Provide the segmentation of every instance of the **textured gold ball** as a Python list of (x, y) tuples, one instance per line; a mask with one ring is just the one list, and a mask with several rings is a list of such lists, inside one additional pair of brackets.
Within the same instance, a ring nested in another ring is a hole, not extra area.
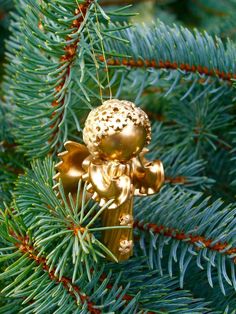
[(131, 102), (114, 99), (105, 102), (100, 106), (92, 110), (88, 115), (83, 132), (83, 139), (91, 154), (95, 157), (107, 160), (113, 160), (126, 161), (137, 155), (143, 148), (145, 146), (150, 143), (151, 137), (151, 126), (147, 114), (141, 109)]

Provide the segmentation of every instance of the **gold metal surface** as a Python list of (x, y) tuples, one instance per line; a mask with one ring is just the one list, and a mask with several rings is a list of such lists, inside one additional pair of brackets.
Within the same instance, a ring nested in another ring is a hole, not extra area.
[[(144, 147), (151, 142), (151, 128), (149, 120), (145, 112), (130, 102), (126, 101), (122, 101), (114, 99), (106, 101), (100, 106), (91, 111), (86, 121), (83, 133), (83, 138), (86, 146), (70, 141), (65, 143), (66, 151), (58, 155), (62, 160), (56, 167), (58, 172), (54, 179), (58, 180), (61, 178), (65, 192), (67, 193), (71, 192), (73, 197), (76, 197), (78, 180), (82, 179), (88, 182), (87, 189), (88, 193), (91, 193), (92, 198), (102, 206), (108, 201), (114, 199), (113, 203), (102, 213), (102, 223), (104, 227), (115, 226), (116, 228), (103, 230), (102, 240), (111, 252), (117, 257), (118, 261), (126, 260), (131, 256), (133, 251), (133, 199), (134, 195), (143, 196), (150, 195), (158, 192), (164, 181), (164, 170), (161, 161), (157, 160), (150, 162), (143, 157), (149, 151)], [(128, 226), (125, 229), (121, 227)]]
[(127, 162), (133, 157), (137, 155), (142, 149), (146, 143), (146, 129), (141, 126), (132, 125), (128, 125), (123, 128), (124, 129), (107, 137), (102, 138), (99, 147), (102, 153), (100, 154), (102, 159), (109, 160), (118, 160), (122, 162)]

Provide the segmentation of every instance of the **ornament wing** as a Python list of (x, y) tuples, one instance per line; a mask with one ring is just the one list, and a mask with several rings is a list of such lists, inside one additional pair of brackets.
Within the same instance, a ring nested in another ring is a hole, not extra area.
[(149, 161), (144, 158), (144, 156), (148, 151), (149, 150), (145, 149), (139, 154), (139, 156), (133, 159), (134, 173), (134, 179), (135, 195), (140, 196), (151, 195), (157, 193), (160, 189), (164, 182), (164, 169), (161, 161), (159, 160)]
[[(83, 161), (89, 156), (89, 152), (87, 148), (83, 145), (79, 143), (71, 141), (67, 141), (64, 145), (67, 150), (57, 155), (61, 160), (55, 167), (58, 173), (54, 177), (55, 180), (58, 181), (61, 179), (64, 189), (66, 195), (70, 192), (73, 196), (77, 191), (78, 183), (85, 171), (82, 166)], [(57, 189), (58, 183), (54, 187), (54, 189)]]

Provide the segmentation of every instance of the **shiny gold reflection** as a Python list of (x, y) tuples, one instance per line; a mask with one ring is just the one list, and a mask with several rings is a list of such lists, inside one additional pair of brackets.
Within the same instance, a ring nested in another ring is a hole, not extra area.
[(102, 236), (103, 242), (119, 261), (126, 260), (132, 255), (133, 249), (133, 195), (147, 196), (158, 192), (164, 181), (164, 170), (161, 161), (157, 160), (150, 162), (143, 157), (149, 151), (144, 147), (149, 144), (151, 139), (151, 129), (149, 120), (145, 112), (130, 102), (126, 101), (122, 101), (114, 99), (106, 101), (100, 106), (91, 111), (86, 121), (83, 133), (83, 138), (86, 146), (70, 141), (65, 143), (66, 151), (58, 155), (62, 161), (56, 166), (58, 173), (55, 177), (56, 181), (61, 178), (66, 193), (72, 192), (73, 197), (76, 197), (77, 186), (78, 182), (81, 178), (88, 182), (87, 191), (92, 194), (92, 198), (102, 206), (110, 200), (114, 200), (112, 204), (102, 213), (102, 222), (103, 226), (127, 226), (126, 230), (121, 228), (116, 229), (104, 230)]

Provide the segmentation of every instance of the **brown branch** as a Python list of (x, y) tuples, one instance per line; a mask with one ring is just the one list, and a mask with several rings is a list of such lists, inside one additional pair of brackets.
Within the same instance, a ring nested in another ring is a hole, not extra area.
[(103, 0), (105, 1), (101, 1), (101, 5), (104, 6), (113, 6), (111, 5), (120, 6), (134, 4), (150, 2), (154, 3), (158, 1), (156, 0)]
[(18, 236), (18, 237), (15, 236), (20, 243), (15, 244), (19, 249), (22, 253), (27, 254), (29, 258), (35, 261), (37, 265), (41, 265), (43, 270), (48, 273), (49, 278), (57, 283), (62, 283), (64, 287), (75, 300), (77, 301), (76, 295), (77, 296), (78, 294), (83, 305), (86, 301), (87, 302), (89, 313), (96, 314), (98, 314), (103, 313), (98, 309), (94, 308), (94, 303), (90, 301), (88, 296), (83, 293), (79, 287), (73, 284), (70, 278), (64, 276), (60, 279), (55, 273), (55, 269), (49, 270), (50, 267), (47, 265), (47, 261), (45, 257), (39, 256), (41, 257), (38, 257), (38, 253), (35, 249), (30, 243), (29, 245), (29, 241), (28, 237), (26, 237), (22, 238)]
[[(124, 300), (128, 302), (128, 301), (132, 301), (134, 297), (130, 295), (126, 294), (121, 298)], [(107, 278), (107, 275), (104, 273), (103, 273), (100, 279), (101, 283), (102, 282)], [(113, 285), (111, 284), (109, 284), (105, 287), (110, 290), (111, 289), (113, 288)], [(144, 313), (148, 314), (154, 314), (154, 312), (153, 312), (152, 312), (149, 311)]]
[(188, 183), (187, 178), (183, 176), (171, 177), (166, 176), (165, 179), (165, 183), (178, 184), (186, 184)]
[(165, 92), (165, 89), (162, 87), (151, 87), (144, 89), (142, 93), (143, 96), (149, 95), (155, 93), (161, 93)]
[[(89, 300), (89, 296), (85, 295), (78, 286), (73, 284), (70, 278), (64, 276), (60, 279), (55, 273), (55, 269), (49, 270), (50, 267), (47, 264), (46, 258), (42, 256), (38, 257), (38, 253), (35, 249), (32, 244), (30, 246), (28, 237), (20, 237), (12, 234), (19, 242), (15, 244), (23, 254), (28, 254), (29, 258), (35, 261), (37, 265), (41, 265), (43, 270), (48, 273), (49, 278), (57, 283), (62, 283), (64, 287), (75, 300), (78, 294), (83, 305), (86, 301), (88, 307), (89, 313), (94, 314), (100, 314), (103, 312), (100, 310), (95, 308), (95, 304)], [(122, 299), (128, 302), (132, 300), (135, 297), (125, 294)], [(102, 282), (106, 279), (106, 275), (104, 272), (100, 278), (100, 282)], [(108, 289), (112, 289), (113, 285), (109, 283), (106, 287)], [(147, 312), (147, 314), (152, 314), (152, 312)], [(93, 270), (90, 271), (93, 273)], [(119, 298), (119, 296), (116, 297)]]
[[(65, 54), (60, 58), (61, 64), (62, 64), (66, 62), (68, 63), (64, 76), (62, 77), (62, 81), (57, 87), (56, 85), (55, 91), (58, 92), (63, 88), (67, 78), (70, 74), (71, 70), (71, 67), (77, 53), (78, 43), (79, 45), (80, 39), (79, 37), (74, 43), (66, 45), (64, 48)], [(72, 39), (70, 35), (72, 35), (78, 31), (82, 24), (88, 11), (90, 6), (94, 1), (95, 0), (85, 0), (83, 4), (79, 4), (77, 9), (75, 11), (75, 15), (81, 14), (80, 15), (80, 16), (72, 22), (71, 27), (74, 30), (67, 36), (66, 40), (69, 42)], [(63, 117), (64, 111), (62, 111), (56, 122), (57, 126), (55, 131), (53, 133), (49, 142), (51, 142), (58, 130), (60, 122), (61, 121)], [(64, 96), (60, 102), (60, 103), (56, 100), (52, 101), (52, 106), (56, 108), (56, 107), (61, 106), (64, 104), (65, 99)], [(51, 127), (52, 128), (56, 127), (54, 123)], [(53, 113), (51, 117), (52, 118), (54, 117), (55, 113)], [(39, 22), (39, 27), (43, 27), (40, 24)]]
[[(131, 301), (134, 297), (130, 295), (126, 294), (121, 298), (126, 301)], [(106, 280), (107, 276), (105, 273), (103, 273), (100, 278), (100, 280), (99, 278), (100, 282), (104, 282), (102, 281)], [(110, 282), (109, 284), (107, 284), (106, 288), (110, 290), (114, 287), (113, 286)]]
[(10, 143), (6, 141), (2, 141), (1, 143), (0, 141), (0, 146), (1, 146), (6, 149), (14, 149), (18, 146), (17, 145), (16, 143)]
[(0, 21), (4, 20), (4, 19), (6, 16), (7, 15), (6, 12), (2, 11), (0, 11)]
[[(151, 223), (144, 223), (137, 221), (134, 224), (134, 228), (136, 228), (147, 232), (151, 230), (155, 234), (160, 234), (180, 241), (184, 241), (184, 243), (190, 243), (195, 245), (198, 251), (199, 250), (201, 249), (195, 244), (200, 242), (204, 244), (204, 248), (208, 248), (210, 250), (215, 251), (222, 254), (229, 255), (236, 254), (236, 247), (225, 250), (226, 247), (230, 244), (226, 243), (218, 242), (217, 243), (213, 245), (211, 244), (215, 241), (212, 239), (208, 239), (203, 236), (199, 235), (197, 235), (185, 234), (184, 231), (181, 231), (177, 229)], [(234, 262), (236, 265), (236, 258), (234, 258)], [(222, 252), (221, 253), (222, 250), (226, 251)]]
[(222, 143), (222, 142), (218, 140), (217, 142), (216, 140), (216, 144), (219, 145), (217, 146), (227, 151), (231, 151), (233, 148), (230, 144), (226, 143)]
[(20, 168), (16, 168), (11, 166), (7, 164), (5, 165), (4, 166), (5, 170), (9, 172), (11, 172), (18, 176), (18, 175), (23, 174), (24, 174), (24, 170)]
[[(233, 78), (236, 79), (236, 74), (232, 73), (229, 73), (221, 72), (217, 69), (209, 69), (206, 67), (202, 67), (201, 65), (197, 66), (181, 63), (182, 64), (177, 64), (177, 62), (171, 62), (167, 60), (166, 61), (160, 60), (158, 63), (154, 60), (146, 60), (144, 61), (140, 59), (139, 60), (135, 60), (131, 58), (127, 59), (125, 58), (121, 59), (115, 58), (110, 58), (106, 61), (109, 66), (124, 66), (132, 68), (146, 68), (165, 69), (176, 70), (178, 69), (183, 70), (187, 72), (193, 72), (206, 75), (212, 77), (216, 77), (225, 81), (228, 81), (231, 85), (232, 83), (231, 79)], [(106, 62), (103, 56), (98, 56), (98, 60), (102, 62)]]
[(146, 113), (149, 117), (150, 118), (157, 121), (161, 122), (165, 122), (166, 119), (165, 116), (162, 115), (157, 113), (145, 110)]
[(209, 7), (206, 5), (202, 3), (198, 3), (200, 2), (196, 0), (190, 0), (193, 2), (202, 10), (206, 12), (208, 14), (214, 15), (215, 16), (224, 17), (228, 17), (229, 15), (228, 13), (216, 10), (215, 8)]

